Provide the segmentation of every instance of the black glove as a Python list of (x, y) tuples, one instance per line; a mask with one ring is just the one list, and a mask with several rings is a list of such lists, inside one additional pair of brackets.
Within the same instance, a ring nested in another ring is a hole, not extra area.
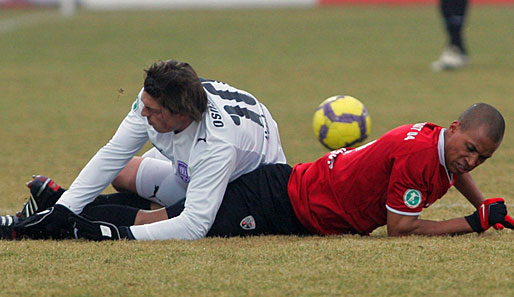
[(514, 230), (514, 221), (507, 213), (507, 209), (504, 202), (504, 199), (500, 198), (491, 198), (484, 201), (474, 213), (470, 215), (465, 217), (468, 223), (474, 231), (479, 233), (484, 231), (492, 226), (496, 229), (503, 229), (503, 226)]
[(24, 238), (37, 239), (58, 239), (73, 238), (72, 226), (68, 220), (68, 217), (75, 214), (66, 207), (59, 204), (45, 210), (34, 214), (27, 218), (20, 218), (19, 221), (14, 224), (13, 229), (16, 239)]
[(118, 227), (111, 223), (102, 221), (92, 221), (81, 216), (73, 215), (68, 218), (69, 222), (72, 224), (74, 236), (76, 238), (82, 238), (97, 241), (110, 240), (131, 239), (135, 239), (131, 232), (129, 227), (123, 226)]

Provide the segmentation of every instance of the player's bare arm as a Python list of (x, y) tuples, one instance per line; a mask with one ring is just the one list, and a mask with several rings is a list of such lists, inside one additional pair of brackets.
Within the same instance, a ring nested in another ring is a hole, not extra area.
[(407, 216), (398, 214), (388, 211), (387, 216), (387, 230), (389, 236), (423, 235), (429, 236), (446, 235), (453, 235), (473, 232), (473, 230), (464, 218), (458, 218), (442, 221), (436, 221), (419, 219), (418, 216)]
[(472, 204), (477, 208), (478, 208), (485, 199), (483, 195), (478, 188), (475, 182), (470, 173), (465, 173), (457, 178), (454, 185), (461, 194)]

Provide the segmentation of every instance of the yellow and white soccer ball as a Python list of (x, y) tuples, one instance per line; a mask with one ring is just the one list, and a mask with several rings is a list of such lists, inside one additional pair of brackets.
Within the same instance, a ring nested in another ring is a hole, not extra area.
[(370, 134), (371, 130), (371, 119), (365, 106), (357, 99), (353, 97), (344, 95), (337, 95), (329, 98), (323, 101), (315, 111), (313, 119), (313, 128), (317, 138), (324, 146), (332, 150), (344, 147), (356, 147), (362, 144)]

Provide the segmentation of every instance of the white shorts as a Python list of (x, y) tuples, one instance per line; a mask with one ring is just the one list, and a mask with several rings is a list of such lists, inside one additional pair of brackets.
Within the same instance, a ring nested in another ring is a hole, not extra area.
[(173, 163), (155, 148), (152, 148), (143, 155), (143, 159), (138, 169), (136, 177), (136, 188), (139, 195), (153, 202), (166, 207), (173, 205), (185, 197), (188, 184), (182, 181), (182, 179), (177, 175)]

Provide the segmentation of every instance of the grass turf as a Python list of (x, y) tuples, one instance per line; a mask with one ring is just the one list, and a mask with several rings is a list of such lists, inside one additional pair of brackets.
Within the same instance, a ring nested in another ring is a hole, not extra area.
[[(496, 106), (505, 116), (508, 125), (504, 142), (493, 158), (477, 169), (474, 176), (485, 195), (505, 197), (513, 210), (514, 204), (512, 171), (514, 167), (514, 142), (512, 138), (514, 79), (512, 25), (514, 6), (471, 7), (466, 34), (471, 57), (471, 66), (460, 71), (434, 73), (429, 70), (429, 63), (437, 58), (446, 41), (436, 7), (346, 7), (316, 9), (113, 12), (81, 12), (70, 20), (53, 15), (34, 25), (30, 24), (0, 33), (0, 78), (2, 85), (0, 124), (1, 153), (0, 160), (0, 214), (18, 211), (28, 195), (23, 183), (34, 173), (50, 175), (60, 184), (68, 186), (88, 160), (112, 135), (141, 87), (145, 67), (156, 60), (173, 58), (190, 62), (201, 76), (224, 81), (251, 92), (270, 108), (280, 127), (283, 145), (290, 164), (312, 161), (326, 152), (313, 136), (310, 123), (314, 109), (323, 99), (336, 94), (351, 95), (365, 102), (373, 121), (371, 140), (399, 124), (426, 121), (447, 125), (472, 103), (483, 101)], [(514, 282), (509, 273), (513, 262), (514, 232), (488, 231), (484, 236), (387, 238), (382, 227), (370, 236), (310, 237), (281, 236), (221, 239), (217, 238), (196, 241), (134, 242), (38, 241), (0, 242), (1, 273), (0, 295), (52, 296), (229, 295), (304, 295), (485, 296), (514, 294)], [(423, 212), (422, 218), (445, 219), (468, 214), (474, 209), (454, 190), (450, 190), (446, 197)], [(1, 12), (0, 21), (35, 12)]]

